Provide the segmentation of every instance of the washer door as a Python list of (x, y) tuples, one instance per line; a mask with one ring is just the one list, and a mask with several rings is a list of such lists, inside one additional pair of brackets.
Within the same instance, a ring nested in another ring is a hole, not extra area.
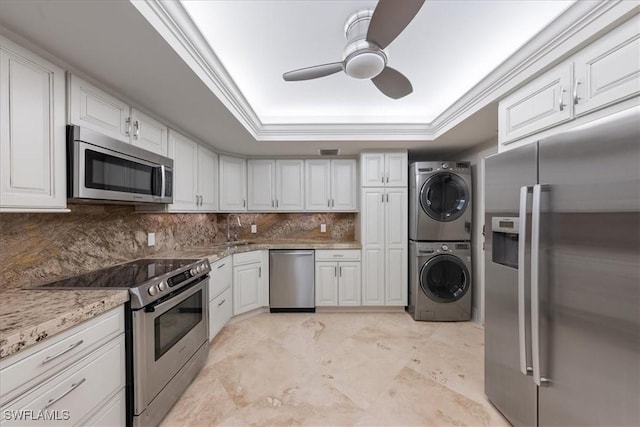
[(420, 273), (420, 286), (423, 292), (431, 299), (437, 302), (448, 303), (456, 301), (463, 297), (470, 287), (470, 278), (468, 269), (458, 257), (451, 255), (444, 254), (438, 255), (428, 260), (422, 267)]
[(423, 185), (420, 192), (420, 204), (423, 211), (431, 218), (438, 221), (445, 222), (453, 221), (463, 215), (469, 203), (469, 191), (468, 187), (462, 178), (458, 174), (447, 172), (443, 172), (432, 175)]

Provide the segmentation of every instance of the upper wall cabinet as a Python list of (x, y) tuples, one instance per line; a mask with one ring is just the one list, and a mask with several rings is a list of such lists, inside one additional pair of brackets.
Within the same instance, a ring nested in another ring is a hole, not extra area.
[(65, 79), (63, 70), (6, 39), (0, 36), (0, 121), (0, 211), (6, 212), (66, 210), (65, 113)]
[(314, 159), (305, 161), (305, 181), (306, 209), (312, 211), (355, 211), (357, 207), (357, 183), (356, 172), (357, 164), (355, 159), (336, 159), (330, 160)]
[(516, 91), (499, 102), (499, 143), (501, 147), (516, 140), (529, 136), (623, 101), (640, 94), (640, 16), (637, 15), (586, 47), (573, 56)]
[(87, 127), (114, 138), (140, 147), (147, 150), (166, 156), (168, 144), (168, 130), (165, 125), (101, 90), (74, 75), (69, 75), (69, 122), (76, 125)]
[(376, 152), (370, 153), (362, 153), (360, 157), (361, 171), (361, 185), (364, 187), (406, 187), (408, 184), (408, 155), (406, 151), (404, 152), (398, 152), (380, 153)]
[(247, 210), (247, 187), (246, 183), (247, 177), (247, 173), (246, 160), (241, 158), (226, 156), (219, 156), (219, 209), (223, 212), (243, 212)]
[(170, 157), (174, 159), (174, 203), (168, 206), (169, 211), (201, 211), (212, 212), (217, 210), (217, 197), (218, 159), (215, 153), (180, 134), (171, 129), (168, 145)]
[(262, 160), (252, 159), (247, 161), (248, 169), (248, 209), (254, 211), (299, 211), (304, 210), (304, 160)]

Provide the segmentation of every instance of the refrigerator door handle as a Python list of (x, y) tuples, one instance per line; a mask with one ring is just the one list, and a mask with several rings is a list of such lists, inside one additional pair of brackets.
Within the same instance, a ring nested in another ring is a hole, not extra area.
[(518, 236), (518, 327), (519, 345), (520, 371), (525, 375), (531, 375), (533, 371), (531, 360), (528, 360), (529, 352), (527, 346), (528, 342), (526, 332), (526, 292), (525, 288), (526, 274), (526, 234), (527, 204), (528, 194), (532, 192), (533, 187), (523, 186), (520, 190), (519, 225)]
[(539, 386), (549, 386), (550, 380), (542, 376), (540, 362), (540, 296), (539, 275), (540, 259), (539, 255), (540, 245), (540, 227), (541, 205), (541, 194), (543, 190), (548, 192), (548, 186), (539, 184), (533, 186), (531, 249), (531, 312), (533, 375), (535, 384)]

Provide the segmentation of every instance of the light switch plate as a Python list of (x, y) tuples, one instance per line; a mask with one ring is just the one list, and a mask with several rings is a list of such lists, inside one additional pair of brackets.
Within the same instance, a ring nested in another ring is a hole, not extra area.
[(255, 234), (256, 232), (257, 234), (257, 225), (255, 224), (251, 224), (251, 233)]
[(154, 246), (155, 244), (155, 233), (148, 233), (148, 246)]
[(321, 224), (320, 227), (320, 231), (321, 233), (325, 233), (327, 230), (326, 224)]

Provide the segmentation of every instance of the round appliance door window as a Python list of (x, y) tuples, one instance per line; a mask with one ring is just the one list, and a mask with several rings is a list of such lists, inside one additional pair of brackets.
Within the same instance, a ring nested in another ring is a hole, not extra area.
[(421, 189), (420, 196), (420, 203), (423, 210), (428, 216), (435, 220), (443, 222), (447, 222), (455, 220), (461, 216), (465, 211), (469, 203), (469, 194), (467, 185), (459, 175), (448, 172), (443, 172), (431, 176), (424, 184)]
[(422, 290), (428, 297), (437, 302), (453, 302), (458, 300), (464, 296), (470, 287), (470, 281), (469, 272), (467, 268), (459, 258), (451, 255), (444, 254), (435, 256), (425, 263), (422, 268), (420, 274), (420, 285)]

